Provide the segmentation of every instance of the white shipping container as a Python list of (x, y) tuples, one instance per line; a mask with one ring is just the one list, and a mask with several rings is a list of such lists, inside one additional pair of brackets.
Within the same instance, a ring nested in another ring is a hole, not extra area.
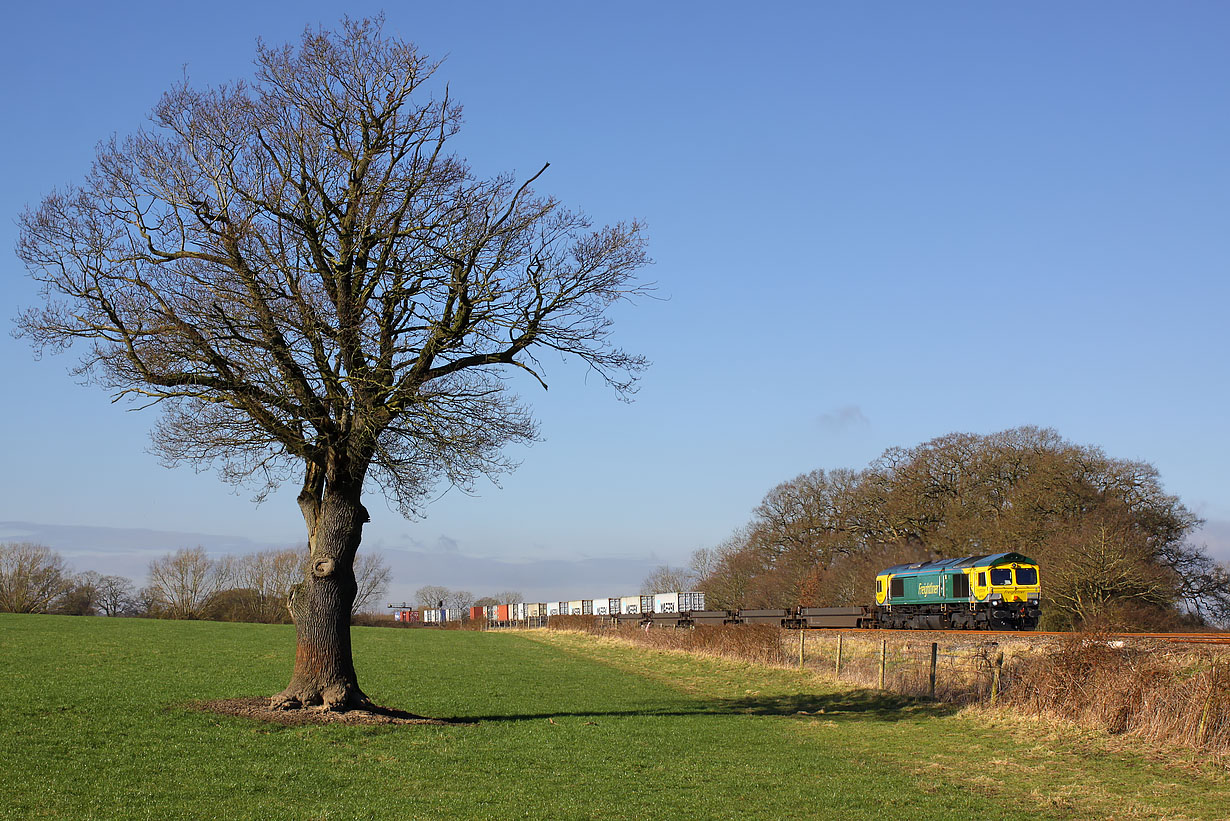
[(695, 591), (677, 592), (655, 594), (653, 598), (654, 602), (654, 612), (665, 613), (674, 613), (704, 610), (704, 594)]
[(673, 613), (677, 612), (678, 598), (678, 593), (660, 593), (653, 596), (653, 612), (660, 613)]
[(641, 597), (639, 596), (625, 596), (620, 598), (618, 608), (619, 612), (625, 614), (637, 614), (641, 612)]
[(593, 611), (595, 615), (606, 616), (620, 612), (620, 599), (616, 598), (602, 597), (595, 597), (593, 600)]

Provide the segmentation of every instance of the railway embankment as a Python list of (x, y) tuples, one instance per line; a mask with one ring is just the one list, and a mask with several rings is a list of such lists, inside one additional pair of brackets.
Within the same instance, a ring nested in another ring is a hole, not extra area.
[(935, 632), (868, 630), (838, 631), (786, 630), (765, 624), (671, 629), (609, 628), (592, 630), (606, 639), (665, 650), (728, 658), (775, 667), (800, 667), (834, 682), (958, 705), (973, 710), (994, 710), (1051, 721), (1068, 722), (1158, 748), (1188, 749), (1230, 767), (1230, 646), (1213, 633), (1203, 637), (1152, 634)]

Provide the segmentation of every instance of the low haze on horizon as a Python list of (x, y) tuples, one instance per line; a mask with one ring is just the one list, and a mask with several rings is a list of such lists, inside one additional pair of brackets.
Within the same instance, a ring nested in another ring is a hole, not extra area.
[[(648, 223), (655, 297), (616, 309), (615, 343), (654, 362), (629, 405), (575, 364), (545, 361), (550, 390), (516, 383), (540, 422), (543, 442), (512, 451), (521, 468), (468, 494), (443, 490), (421, 520), (407, 521), (370, 491), (364, 545), (394, 558), (393, 599), (429, 583), (468, 588), (478, 595), (518, 586), (484, 581), (521, 564), (584, 588), (636, 579), (727, 537), (775, 484), (812, 469), (862, 468), (892, 446), (908, 447), (951, 432), (989, 433), (1028, 424), (1052, 428), (1071, 441), (1156, 465), (1166, 488), (1209, 523), (1194, 540), (1230, 561), (1230, 322), (1230, 170), (1229, 7), (1222, 3), (826, 4), (621, 3), (617, 8), (557, 2), (517, 4), (460, 3), (388, 7), (385, 28), (445, 61), (436, 76), (467, 111), (458, 148), (483, 176), (511, 170), (522, 180), (550, 161), (536, 188), (592, 215), (598, 224), (638, 217)], [(250, 77), (257, 36), (271, 44), (296, 41), (305, 25), (335, 27), (340, 15), (377, 15), (380, 6), (222, 2), (206, 5), (32, 3), (11, 11), (0, 51), (9, 128), (3, 135), (0, 301), (6, 324), (39, 295), (14, 253), (17, 216), (55, 188), (84, 178), (98, 141), (140, 129), (161, 93), (187, 73), (196, 86)], [(199, 537), (214, 552), (305, 542), (294, 490), (281, 489), (259, 507), (208, 472), (162, 468), (147, 443), (157, 412), (129, 412), (99, 388), (76, 385), (71, 354), (33, 358), (28, 342), (0, 334), (4, 471), (0, 472), (0, 541), (27, 531), (68, 552), (76, 570), (140, 567), (145, 553), (191, 546), (174, 540)]]

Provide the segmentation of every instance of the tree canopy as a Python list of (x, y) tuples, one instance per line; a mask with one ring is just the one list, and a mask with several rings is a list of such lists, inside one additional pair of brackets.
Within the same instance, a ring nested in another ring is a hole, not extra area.
[(410, 43), (383, 36), (380, 20), (344, 21), (340, 32), (306, 31), (298, 48), (258, 46), (256, 80), (197, 91), (185, 80), (165, 94), (152, 113), (153, 128), (102, 143), (85, 182), (57, 191), (21, 217), (20, 257), (43, 288), (48, 302), (21, 315), (19, 329), (41, 348), (90, 341), (80, 370), (121, 395), (163, 406), (155, 443), (169, 461), (217, 462), (228, 479), (277, 483), (292, 468), (314, 495), (325, 481), (360, 483), (370, 475), (409, 512), (438, 477), (459, 484), (508, 466), (500, 447), (535, 436), (526, 408), (507, 389), (501, 369), (519, 368), (546, 384), (535, 352), (554, 351), (579, 357), (622, 393), (630, 392), (646, 360), (609, 345), (607, 307), (644, 289), (632, 276), (647, 261), (643, 228), (636, 221), (595, 229), (588, 218), (529, 188), (542, 172), (520, 182), (509, 175), (481, 179), (447, 145), (462, 125), (462, 109), (446, 92), (430, 95), (427, 86), (438, 66)]

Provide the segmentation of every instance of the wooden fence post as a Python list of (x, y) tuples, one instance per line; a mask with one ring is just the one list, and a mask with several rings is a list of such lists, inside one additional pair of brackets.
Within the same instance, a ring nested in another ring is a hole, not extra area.
[(931, 699), (935, 699), (936, 677), (938, 643), (934, 642), (931, 645), (930, 672), (929, 695)]
[(991, 705), (995, 706), (998, 696), (1000, 677), (1004, 658), (1002, 652), (999, 652), (994, 660), (990, 700)]
[(798, 665), (800, 670), (804, 668), (805, 654), (805, 638), (806, 630), (800, 627), (799, 634)]
[(835, 667), (835, 678), (839, 679), (841, 670), (843, 645), (844, 635), (839, 633), (838, 638)]
[(1216, 660), (1211, 661), (1209, 692), (1202, 713), (1196, 735), (1196, 740), (1197, 744), (1203, 744), (1205, 737), (1206, 725), (1214, 697), (1216, 688)]
[(883, 690), (885, 686), (886, 662), (886, 649), (887, 641), (882, 639), (881, 644), (879, 660), (879, 689)]

